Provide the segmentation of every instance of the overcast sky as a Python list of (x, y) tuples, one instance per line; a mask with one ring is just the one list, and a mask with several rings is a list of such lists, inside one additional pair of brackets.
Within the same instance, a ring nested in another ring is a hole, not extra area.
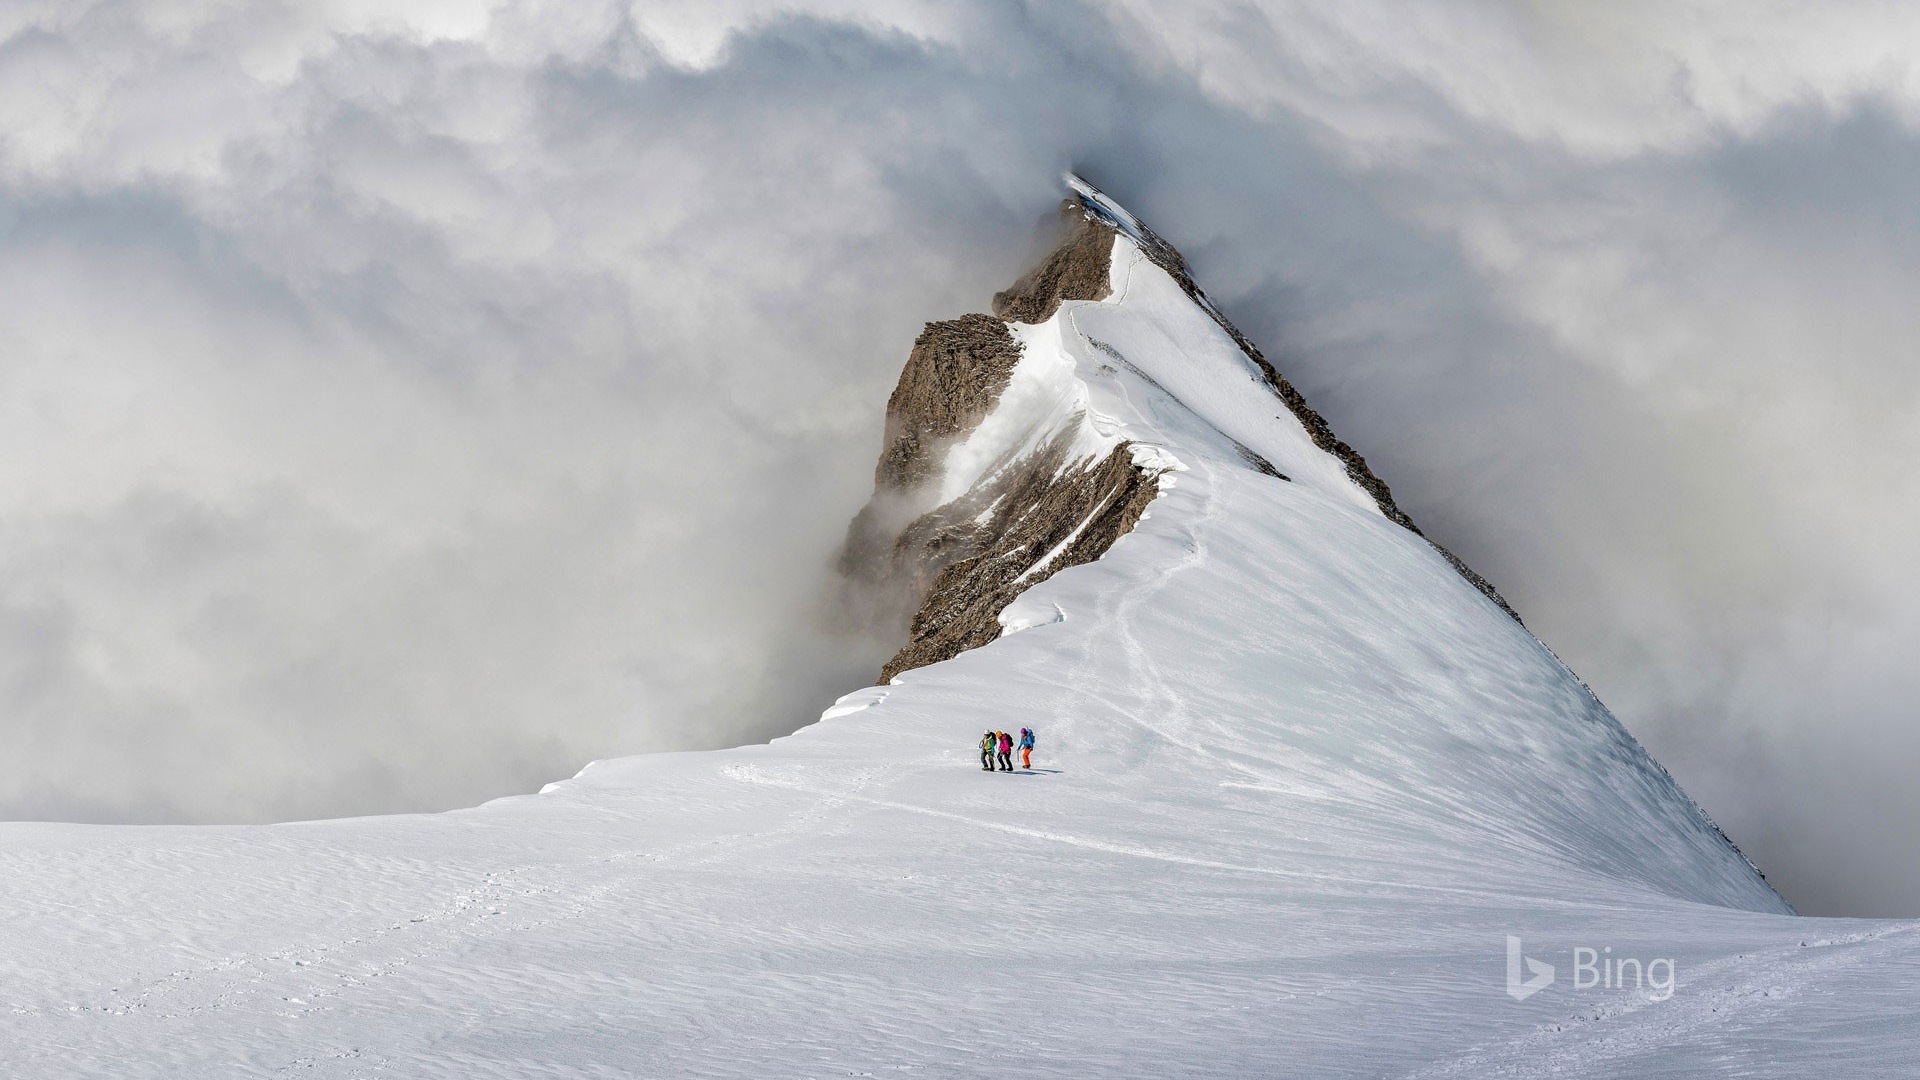
[(1920, 915), (1920, 568), (1920, 195), (1920, 10), (1906, 4), (1018, 2), (1012, 0), (392, 3), (381, 0), (11, 0), (0, 22), (0, 815), (97, 820), (235, 821), (449, 806), (536, 787), (602, 755), (732, 743), (789, 730), (871, 677), (884, 651), (830, 638), (819, 617), (829, 557), (870, 482), (885, 395), (921, 322), (977, 309), (1019, 269), (1064, 167), (1079, 167), (1184, 249), (1209, 289), (1391, 484), (1403, 507), (1489, 577), (1804, 911)]

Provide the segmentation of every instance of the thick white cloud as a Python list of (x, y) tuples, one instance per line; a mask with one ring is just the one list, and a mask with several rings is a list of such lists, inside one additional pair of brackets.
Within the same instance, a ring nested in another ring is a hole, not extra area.
[(156, 0), (9, 4), (0, 11), (0, 523), (0, 813), (101, 818), (229, 820), (451, 805), (537, 785), (599, 755), (765, 737), (871, 674), (876, 646), (831, 639), (817, 610), (834, 544), (868, 481), (886, 389), (921, 321), (974, 309), (1015, 271), (1064, 165), (1083, 167), (1183, 246), (1218, 295), (1433, 530), (1492, 578), (1796, 899), (1818, 910), (1920, 911), (1910, 860), (1916, 626), (1915, 321), (1920, 215), (1907, 191), (1920, 150), (1913, 12), (1899, 5), (1437, 4), (867, 2), (300, 4)]

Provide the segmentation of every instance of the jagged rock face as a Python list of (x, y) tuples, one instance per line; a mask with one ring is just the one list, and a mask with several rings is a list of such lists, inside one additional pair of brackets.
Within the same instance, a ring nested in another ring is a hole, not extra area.
[[(936, 503), (942, 458), (954, 441), (976, 427), (1000, 398), (1021, 350), (1002, 319), (973, 313), (958, 319), (929, 323), (919, 335), (888, 403), (884, 448), (875, 471), (875, 494), (852, 522), (839, 564), (843, 577), (859, 595), (848, 600), (862, 611), (861, 622), (902, 623), (944, 560), (939, 557), (947, 540), (916, 521)], [(926, 558), (908, 559), (899, 547), (913, 534)]]
[[(998, 616), (1020, 593), (1061, 570), (1097, 559), (1133, 527), (1158, 491), (1158, 470), (1137, 464), (1133, 444), (1123, 442), (1102, 454), (1073, 460), (1065, 435), (1023, 456), (996, 462), (970, 490), (941, 501), (946, 456), (994, 411), (1023, 353), (1011, 323), (1039, 324), (1052, 317), (1064, 301), (1106, 299), (1116, 234), (1124, 232), (1237, 344), (1320, 449), (1333, 457), (1387, 518), (1426, 539), (1357, 451), (1343, 441), (1252, 343), (1205, 297), (1178, 251), (1130, 216), (1123, 224), (1090, 186), (1062, 206), (1062, 240), (1041, 262), (992, 299), (993, 315), (975, 314), (929, 324), (917, 339), (888, 405), (885, 445), (875, 472), (875, 494), (851, 525), (841, 561), (841, 572), (865, 621), (904, 631), (908, 641), (882, 669), (881, 681), (991, 642), (1001, 633)], [(1518, 621), (1494, 587), (1438, 544), (1432, 544), (1463, 577)], [(1288, 479), (1260, 456), (1241, 449), (1250, 466), (1282, 480)]]
[(906, 492), (938, 477), (938, 456), (954, 436), (965, 434), (982, 420), (999, 398), (1020, 355), (1020, 348), (1002, 320), (982, 314), (968, 314), (954, 320), (929, 323), (917, 339), (888, 404), (886, 444), (876, 470), (876, 488)]
[(993, 314), (1010, 322), (1041, 323), (1052, 316), (1063, 300), (1100, 300), (1108, 296), (1110, 263), (1115, 231), (1087, 213), (1078, 203), (1070, 200), (1060, 208), (1068, 231), (1064, 239), (1041, 263), (1022, 276), (1012, 287), (992, 297)]
[[(999, 635), (998, 615), (1024, 590), (1059, 571), (1096, 560), (1136, 523), (1157, 492), (1156, 474), (1134, 464), (1131, 444), (1123, 443), (1101, 460), (1068, 467), (1064, 446), (1057, 442), (1023, 467), (916, 522), (934, 532), (944, 544), (924, 543), (911, 531), (903, 538), (903, 554), (942, 564), (912, 620), (908, 643), (882, 668), (882, 683), (901, 672), (943, 660), (988, 643)], [(987, 517), (984, 524), (975, 523), (973, 511)]]
[(972, 490), (937, 506), (946, 454), (990, 413), (1004, 391), (1021, 351), (1007, 324), (1044, 322), (1067, 300), (1097, 300), (1106, 297), (1114, 231), (1072, 200), (1062, 207), (1063, 240), (1049, 255), (993, 300), (994, 315), (973, 314), (928, 325), (917, 340), (888, 405), (885, 445), (876, 471), (874, 496), (852, 523), (841, 561), (842, 576), (857, 589), (869, 617), (904, 624), (909, 642), (882, 668), (881, 681), (992, 641), (1001, 633), (997, 615), (1021, 592), (1060, 570), (1096, 559), (1134, 525), (1157, 491), (1156, 472), (1135, 465), (1130, 445), (1123, 444), (1100, 457), (1073, 461), (1064, 436), (1022, 459), (998, 462)]

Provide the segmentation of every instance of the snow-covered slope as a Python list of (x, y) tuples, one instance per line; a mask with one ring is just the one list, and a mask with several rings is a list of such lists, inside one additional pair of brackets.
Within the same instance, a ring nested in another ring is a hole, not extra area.
[[(1211, 1076), (1910, 1075), (1920, 1066), (1907, 1016), (1920, 973), (1916, 924), (1798, 919), (1563, 665), (1429, 544), (1394, 520), (1278, 399), (1235, 339), (1122, 227), (1114, 237), (1105, 298), (1065, 301), (1042, 322), (1013, 326), (1020, 357), (987, 412), (942, 451), (938, 499), (957, 500), (1050, 445), (1072, 448), (1048, 464), (1062, 473), (1121, 450), (1156, 495), (1097, 561), (1060, 569), (1040, 550), (995, 642), (847, 696), (816, 724), (768, 746), (604, 761), (541, 793), (454, 813), (243, 828), (0, 826), (0, 1076)], [(1573, 986), (1581, 947), (1675, 967), (1674, 992)], [(1039, 731), (1033, 772), (983, 774), (973, 745), (986, 727)], [(1509, 934), (1520, 980), (1552, 963), (1557, 981), (1519, 1000), (1508, 992)]]

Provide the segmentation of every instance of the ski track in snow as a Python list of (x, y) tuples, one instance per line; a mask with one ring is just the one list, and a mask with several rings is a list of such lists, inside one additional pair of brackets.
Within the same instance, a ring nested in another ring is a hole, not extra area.
[[(1141, 717), (1139, 709), (1125, 710), (1132, 721), (1150, 731), (1169, 744), (1210, 757), (1204, 744), (1194, 737), (1196, 731), (1184, 695), (1161, 675), (1157, 661), (1132, 632), (1133, 615), (1140, 605), (1162, 592), (1181, 575), (1207, 561), (1206, 532), (1219, 512), (1219, 500), (1211, 468), (1201, 462), (1187, 463), (1174, 456), (1183, 471), (1165, 482), (1183, 492), (1197, 483), (1204, 495), (1200, 514), (1185, 526), (1186, 548), (1178, 559), (1163, 566), (1146, 568), (1150, 576), (1145, 583), (1130, 582), (1101, 594), (1093, 624), (1107, 634), (1103, 637), (1087, 636), (1080, 649), (1087, 671), (1098, 653), (1117, 643), (1131, 671), (1140, 677), (1153, 704), (1181, 730), (1176, 734)], [(1123, 305), (1132, 290), (1135, 269), (1146, 261), (1137, 251), (1130, 251), (1116, 296), (1104, 302)], [(1081, 328), (1077, 314), (1084, 301), (1065, 304), (1063, 313), (1078, 339), (1091, 350), (1109, 352)], [(1080, 676), (1073, 683), (1088, 699), (1110, 701), (1104, 681)], [(1116, 259), (1129, 254), (1128, 248), (1117, 249)], [(1140, 402), (1131, 402), (1143, 413), (1148, 410)], [(1173, 495), (1167, 491), (1156, 503)]]

